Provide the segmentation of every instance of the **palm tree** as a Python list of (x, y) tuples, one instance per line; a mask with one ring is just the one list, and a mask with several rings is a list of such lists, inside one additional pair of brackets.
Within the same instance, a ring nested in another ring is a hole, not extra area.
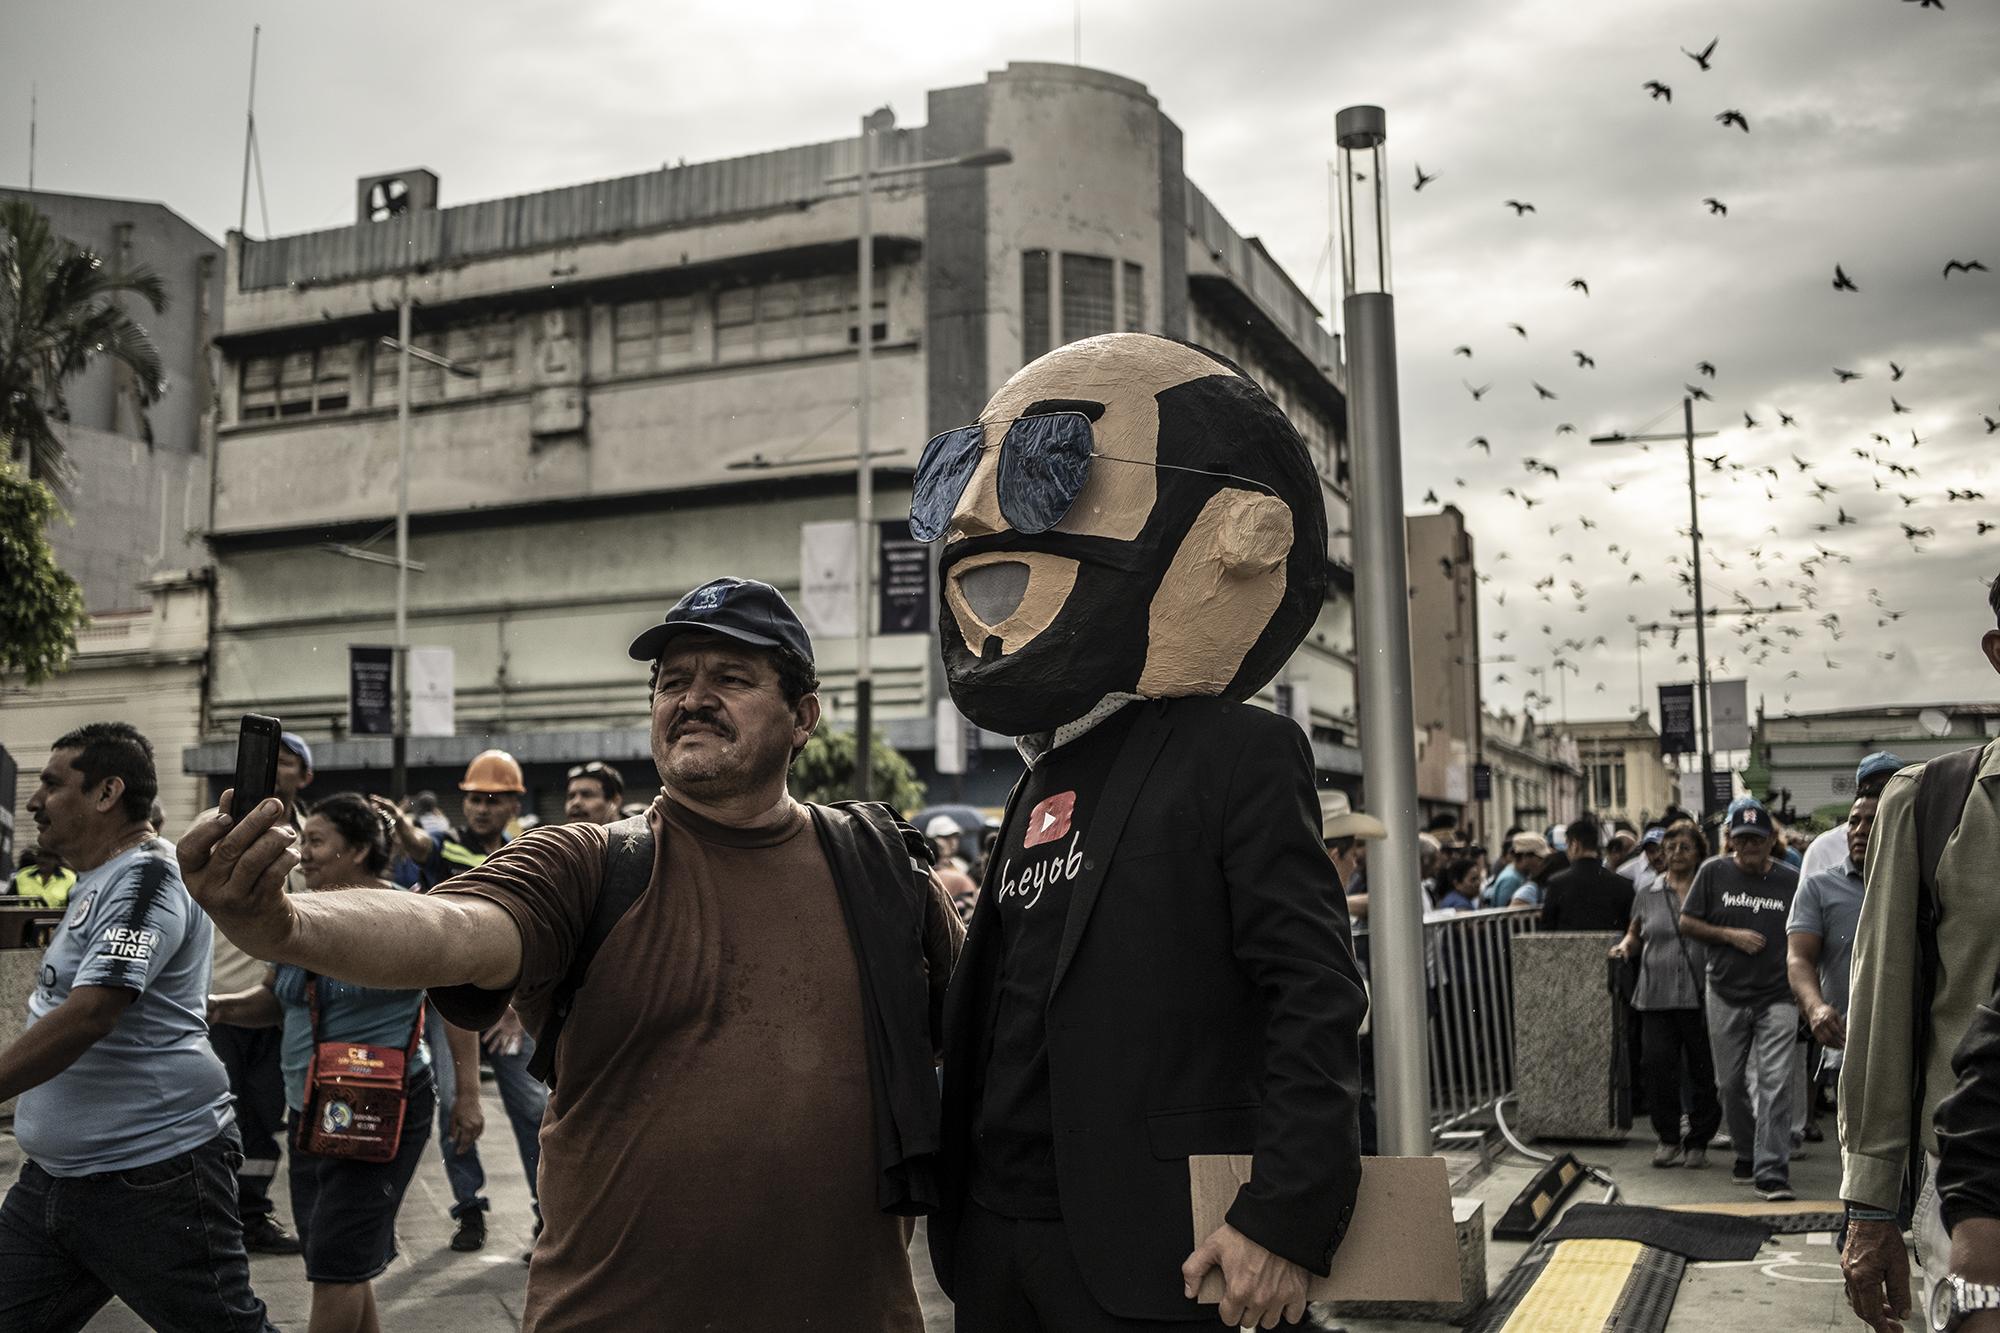
[(157, 400), (166, 389), (166, 377), (157, 350), (145, 329), (123, 310), (115, 298), (127, 292), (143, 298), (157, 315), (166, 309), (165, 287), (157, 275), (143, 266), (122, 274), (108, 273), (100, 257), (57, 236), (44, 216), (23, 200), (0, 202), (0, 460), (25, 451), (28, 477), (44, 482), (59, 499), (68, 496), (72, 468), (54, 424), (68, 419), (63, 385), (102, 355), (127, 368), (135, 381), (142, 406)]

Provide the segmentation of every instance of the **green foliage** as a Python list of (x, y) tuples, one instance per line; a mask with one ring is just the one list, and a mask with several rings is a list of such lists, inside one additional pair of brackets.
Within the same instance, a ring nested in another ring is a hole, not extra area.
[(21, 671), (30, 685), (41, 683), (64, 669), (75, 650), (76, 631), (86, 620), (83, 596), (77, 583), (56, 564), (46, 536), (46, 524), (61, 512), (49, 488), (0, 460), (0, 671)]
[[(791, 767), (790, 792), (797, 800), (823, 803), (852, 798), (856, 752), (854, 732), (821, 727), (809, 741)], [(872, 737), (873, 796), (906, 815), (923, 807), (927, 793), (910, 763), (877, 732)]]
[(0, 202), (0, 459), (25, 451), (28, 478), (46, 483), (59, 502), (68, 496), (73, 471), (55, 424), (68, 420), (64, 384), (100, 357), (109, 357), (132, 373), (142, 404), (151, 404), (167, 390), (166, 374), (150, 336), (115, 299), (127, 293), (140, 297), (158, 314), (166, 308), (165, 288), (159, 277), (143, 266), (114, 276), (97, 256), (56, 236), (45, 217), (23, 200)]

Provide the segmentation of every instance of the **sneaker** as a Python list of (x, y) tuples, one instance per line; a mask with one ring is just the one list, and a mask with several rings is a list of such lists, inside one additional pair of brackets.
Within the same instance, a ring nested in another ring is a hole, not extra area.
[(479, 1251), (484, 1247), (486, 1236), (485, 1216), (483, 1211), (474, 1210), (460, 1216), (449, 1246), (453, 1251), (463, 1253)]
[(1735, 1185), (1748, 1186), (1754, 1184), (1754, 1166), (1752, 1161), (1744, 1159), (1737, 1159), (1732, 1165), (1731, 1183)]
[(1709, 1165), (1707, 1149), (1702, 1147), (1686, 1149), (1684, 1165), (1686, 1169), (1706, 1169)]
[(1798, 1197), (1784, 1179), (1769, 1179), (1756, 1182), (1756, 1192), (1760, 1198), (1769, 1201), (1787, 1201), (1794, 1200)]
[(1816, 1122), (1807, 1124), (1803, 1132), (1803, 1140), (1808, 1143), (1820, 1143), (1824, 1141), (1824, 1133)]
[(295, 1255), (302, 1252), (301, 1242), (269, 1215), (261, 1215), (246, 1220), (243, 1225), (243, 1237), (246, 1250), (253, 1253), (281, 1255)]
[(1664, 1169), (1682, 1166), (1686, 1154), (1678, 1143), (1660, 1143), (1655, 1149), (1651, 1159), (1651, 1167)]

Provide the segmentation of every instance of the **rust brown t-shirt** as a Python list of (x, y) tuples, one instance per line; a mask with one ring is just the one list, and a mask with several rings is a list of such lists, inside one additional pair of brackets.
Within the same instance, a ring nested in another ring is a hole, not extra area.
[[(582, 1330), (807, 1328), (916, 1331), (923, 1325), (908, 1260), (909, 1222), (880, 1212), (860, 974), (830, 868), (804, 808), (790, 801), (761, 827), (737, 828), (707, 820), (662, 795), (649, 813), (658, 842), (652, 882), (596, 954), (562, 1035), (555, 1087), (541, 1133), (540, 1201), (546, 1225), (531, 1266), (524, 1330)], [(522, 933), (523, 968), (514, 1003), (535, 1031), (588, 922), (602, 876), (605, 829), (573, 824), (539, 830), (434, 890), (483, 896), (507, 909)]]

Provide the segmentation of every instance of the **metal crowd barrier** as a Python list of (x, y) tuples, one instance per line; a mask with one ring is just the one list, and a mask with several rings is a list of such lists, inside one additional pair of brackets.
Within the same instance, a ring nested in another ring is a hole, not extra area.
[(1490, 1118), (1495, 1105), (1513, 1091), (1513, 1016), (1510, 943), (1518, 935), (1539, 930), (1538, 909), (1522, 907), (1457, 913), (1437, 912), (1426, 915), (1424, 933), (1428, 989), (1431, 997), (1428, 1048), (1431, 1095), (1431, 1127), (1434, 1135)]

